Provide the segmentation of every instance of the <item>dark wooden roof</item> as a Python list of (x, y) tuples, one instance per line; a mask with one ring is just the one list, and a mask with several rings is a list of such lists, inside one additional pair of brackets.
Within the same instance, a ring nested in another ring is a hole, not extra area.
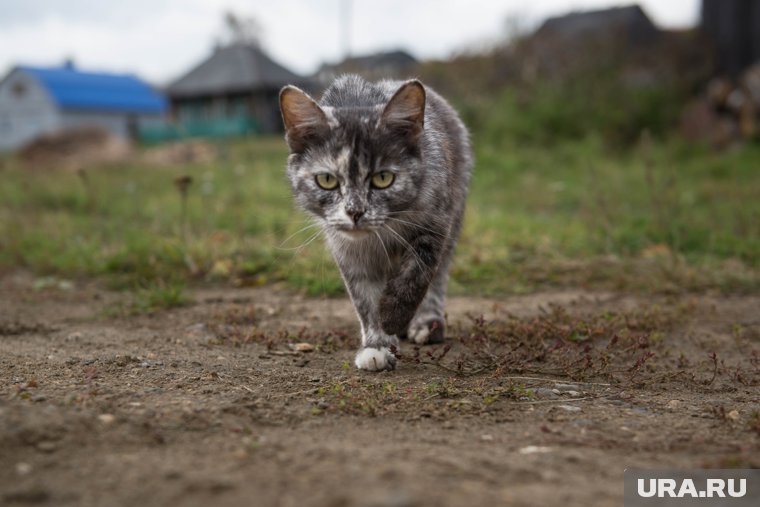
[(658, 35), (659, 31), (639, 5), (631, 5), (599, 10), (574, 12), (561, 16), (550, 18), (539, 28), (537, 35), (548, 35), (565, 39), (575, 39), (608, 35), (617, 32), (625, 35), (634, 42), (642, 42), (650, 40)]
[(351, 57), (347, 58), (340, 62), (335, 64), (323, 64), (318, 72), (333, 71), (341, 72), (346, 71), (356, 72), (369, 71), (379, 68), (390, 68), (403, 69), (416, 64), (417, 60), (407, 52), (402, 50), (395, 50), (393, 51), (381, 52), (368, 55)]
[(235, 44), (216, 49), (213, 54), (187, 73), (170, 84), (167, 89), (168, 95), (173, 98), (213, 95), (273, 89), (278, 89), (287, 84), (305, 84), (306, 80), (274, 61), (257, 46)]

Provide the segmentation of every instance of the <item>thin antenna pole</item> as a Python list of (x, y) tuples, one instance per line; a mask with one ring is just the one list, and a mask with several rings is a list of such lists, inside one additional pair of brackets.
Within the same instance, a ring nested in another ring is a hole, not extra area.
[(349, 58), (351, 53), (351, 20), (352, 0), (340, 0), (340, 13), (341, 35), (341, 42), (344, 58)]

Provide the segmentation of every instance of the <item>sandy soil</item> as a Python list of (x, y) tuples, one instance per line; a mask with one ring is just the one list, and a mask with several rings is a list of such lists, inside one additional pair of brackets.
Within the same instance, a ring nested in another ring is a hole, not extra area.
[[(654, 319), (662, 331), (648, 331), (646, 350), (652, 352), (651, 364), (632, 351), (623, 368), (567, 375), (487, 363), (478, 374), (457, 375), (455, 362), (428, 359), (416, 360), (409, 344), (402, 345), (403, 358), (397, 371), (371, 374), (349, 368), (357, 327), (350, 305), (345, 300), (309, 300), (280, 289), (205, 289), (192, 292), (190, 305), (149, 315), (128, 315), (125, 295), (86, 285), (35, 290), (30, 276), (15, 272), (0, 279), (0, 502), (5, 505), (239, 505), (328, 506), (557, 505), (572, 506), (621, 505), (624, 468), (760, 466), (760, 364), (760, 297), (750, 296), (683, 295), (657, 298), (578, 292), (549, 293), (492, 300), (456, 297), (449, 306), (452, 334), (467, 337), (473, 328), (471, 314), (527, 327), (556, 303), (570, 316), (661, 310)], [(612, 346), (603, 326), (581, 347), (603, 359)], [(466, 342), (454, 342), (447, 359), (466, 352)], [(547, 351), (558, 348), (550, 333), (540, 338)]]

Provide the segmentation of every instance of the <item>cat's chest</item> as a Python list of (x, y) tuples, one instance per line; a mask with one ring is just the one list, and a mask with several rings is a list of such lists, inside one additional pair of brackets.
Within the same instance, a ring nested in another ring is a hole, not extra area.
[(341, 269), (347, 271), (362, 273), (372, 278), (377, 277), (382, 278), (395, 271), (402, 262), (404, 254), (404, 245), (393, 238), (386, 238), (374, 236), (361, 241), (343, 242), (331, 242), (330, 248)]

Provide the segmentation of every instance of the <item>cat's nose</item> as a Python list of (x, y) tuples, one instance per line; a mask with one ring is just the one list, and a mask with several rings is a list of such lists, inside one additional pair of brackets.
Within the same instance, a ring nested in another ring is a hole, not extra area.
[(356, 224), (357, 224), (360, 219), (364, 214), (364, 210), (354, 209), (350, 209), (352, 210), (347, 210), (347, 214), (351, 217), (355, 225)]
[(360, 204), (356, 202), (350, 202), (346, 204), (345, 209), (346, 214), (353, 220), (354, 224), (357, 224), (361, 217), (364, 215), (365, 211), (364, 207)]

